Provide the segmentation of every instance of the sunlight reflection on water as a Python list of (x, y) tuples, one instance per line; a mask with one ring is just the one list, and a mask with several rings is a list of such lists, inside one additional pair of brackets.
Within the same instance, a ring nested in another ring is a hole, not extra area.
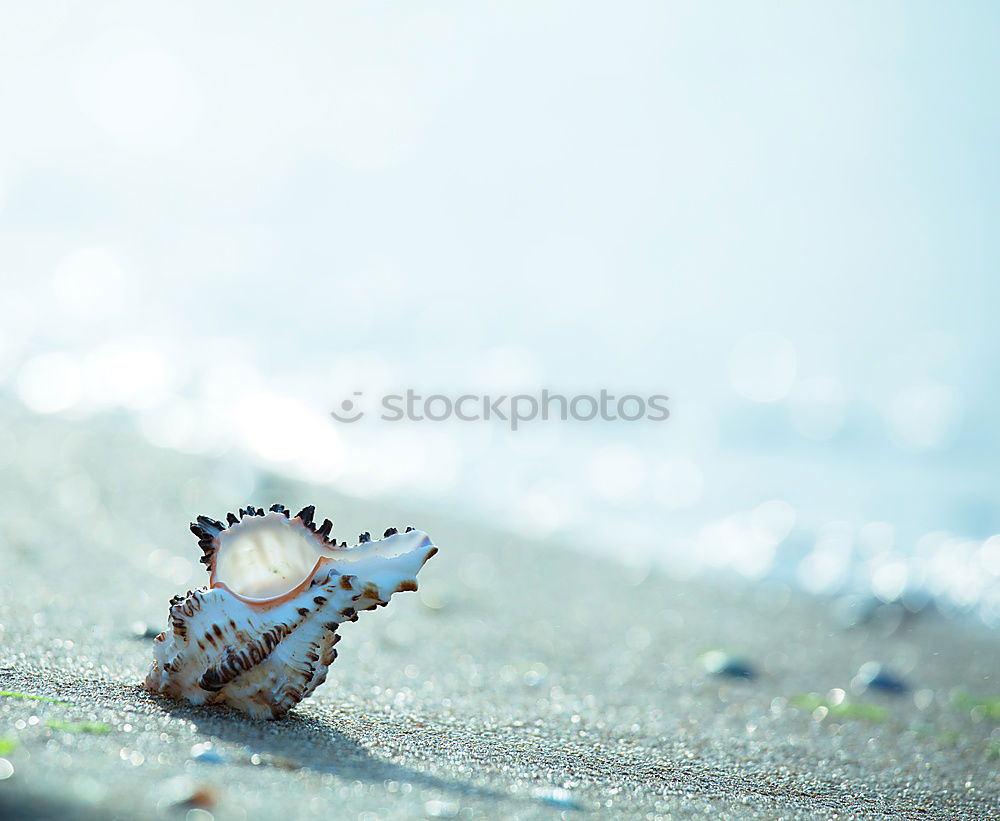
[[(122, 408), (156, 447), (236, 458), (358, 495), (408, 498), (589, 548), (660, 557), (678, 572), (700, 568), (792, 583), (825, 595), (856, 589), (881, 599), (903, 599), (914, 589), (1000, 624), (1000, 511), (996, 483), (997, 241), (987, 215), (996, 213), (995, 152), (974, 150), (997, 123), (996, 106), (979, 80), (996, 55), (931, 36), (942, 10), (854, 10), (815, 26), (807, 51), (797, 47), (796, 23), (763, 8), (732, 27), (696, 10), (665, 16), (653, 3), (619, 15), (552, 8), (424, 10), (313, 8), (313, 26), (293, 26), (263, 5), (237, 19), (221, 8), (165, 20), (153, 8), (123, 8), (95, 27), (81, 8), (66, 27), (19, 26), (16, 11), (1, 38), (0, 67), (27, 80), (0, 88), (0, 107), (7, 115), (0, 172), (0, 386), (32, 411), (84, 420)], [(530, 422), (515, 433), (501, 422), (380, 422), (379, 397), (409, 388), (424, 394), (657, 393), (671, 396), (668, 422)], [(891, 55), (864, 32), (898, 29), (896, 13), (924, 22)], [(87, 484), (69, 475), (57, 492), (85, 510)], [(355, 396), (366, 417), (337, 424), (328, 414)], [(951, 10), (947, 24), (974, 30), (978, 21)]]

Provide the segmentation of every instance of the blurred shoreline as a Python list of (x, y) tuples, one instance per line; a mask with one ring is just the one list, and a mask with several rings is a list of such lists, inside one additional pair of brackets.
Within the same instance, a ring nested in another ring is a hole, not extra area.
[[(222, 821), (278, 810), (301, 818), (326, 814), (333, 799), (344, 814), (549, 818), (554, 811), (587, 810), (629, 817), (654, 815), (808, 819), (833, 813), (857, 817), (978, 819), (996, 814), (999, 713), (997, 634), (926, 614), (894, 620), (887, 611), (851, 626), (820, 600), (775, 582), (729, 583), (721, 577), (672, 578), (656, 567), (622, 560), (614, 543), (599, 555), (418, 505), (346, 498), (329, 489), (263, 472), (237, 475), (226, 461), (153, 448), (126, 426), (83, 424), (52, 418), (10, 415), (3, 417), (32, 456), (4, 465), (6, 515), (0, 531), (8, 571), (0, 581), (0, 686), (4, 744), (0, 806), (24, 812), (102, 813), (107, 817), (158, 817), (196, 796)], [(389, 607), (348, 627), (328, 681), (284, 722), (262, 724), (226, 710), (190, 707), (137, 690), (150, 659), (149, 636), (163, 625), (170, 596), (205, 580), (186, 521), (196, 512), (219, 515), (238, 502), (311, 504), (336, 519), (335, 534), (413, 524), (429, 531), (442, 549), (421, 575), (419, 592), (395, 597)], [(96, 492), (89, 498), (74, 470), (85, 469)]]
[[(732, 475), (733, 500), (717, 487), (712, 500), (692, 509), (670, 509), (656, 503), (657, 477), (644, 468), (642, 474), (653, 486), (640, 488), (630, 474), (621, 489), (615, 486), (634, 466), (639, 444), (602, 450), (569, 435), (540, 445), (542, 456), (567, 460), (562, 468), (549, 465), (536, 490), (525, 489), (525, 469), (516, 466), (539, 441), (514, 442), (513, 453), (505, 454), (502, 433), (468, 457), (490, 466), (465, 473), (463, 481), (445, 487), (434, 481), (421, 493), (418, 482), (394, 474), (397, 465), (415, 456), (405, 445), (422, 434), (412, 426), (403, 438), (383, 440), (382, 435), (336, 424), (300, 405), (287, 419), (270, 418), (252, 429), (252, 439), (239, 439), (230, 431), (214, 444), (197, 445), (156, 434), (141, 412), (119, 409), (82, 413), (35, 414), (0, 390), (0, 417), (6, 420), (5, 440), (8, 462), (34, 445), (18, 428), (50, 425), (71, 439), (74, 430), (123, 431), (158, 448), (217, 460), (219, 479), (237, 501), (255, 493), (258, 477), (272, 474), (309, 482), (354, 497), (459, 515), (516, 533), (551, 539), (600, 556), (614, 543), (614, 558), (640, 576), (657, 566), (676, 578), (729, 579), (733, 584), (763, 582), (809, 593), (847, 622), (877, 618), (898, 621), (931, 610), (957, 621), (1000, 630), (1000, 535), (977, 539), (931, 526), (931, 521), (954, 519), (962, 498), (986, 505), (987, 476), (936, 467), (919, 474), (893, 462), (865, 465), (863, 485), (851, 487), (859, 465), (842, 462), (828, 482), (808, 459), (768, 461), (766, 483), (756, 486), (741, 479), (763, 470), (758, 455), (738, 453), (715, 465), (718, 473)], [(590, 498), (589, 506), (567, 496), (568, 483), (560, 488), (554, 477), (585, 473), (595, 459), (610, 496)], [(58, 480), (70, 512), (87, 512), (96, 491), (76, 465)], [(740, 508), (738, 502), (767, 496), (767, 488), (794, 487), (798, 475), (807, 473), (792, 504), (779, 496)], [(685, 482), (703, 482), (682, 462), (674, 462), (678, 470), (666, 480), (673, 494), (686, 493)], [(869, 510), (898, 510), (899, 521), (864, 517), (863, 499), (877, 486), (883, 505), (868, 503)], [(444, 440), (432, 438), (416, 458), (419, 465), (432, 456), (427, 449)], [(276, 448), (287, 432), (298, 439), (292, 450)], [(311, 436), (318, 436), (317, 452), (303, 461), (295, 457), (309, 450)], [(950, 498), (929, 504), (937, 489), (947, 486)], [(337, 467), (338, 458), (350, 465), (365, 464), (362, 472)], [(828, 510), (854, 511), (854, 519), (830, 516)]]

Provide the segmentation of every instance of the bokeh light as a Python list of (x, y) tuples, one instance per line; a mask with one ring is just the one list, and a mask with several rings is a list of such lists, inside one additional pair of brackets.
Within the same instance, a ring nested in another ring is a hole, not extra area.
[[(863, 32), (900, 28), (889, 9), (848, 10), (813, 30), (808, 50), (795, 48), (783, 15), (766, 8), (722, 28), (711, 15), (643, 6), (615, 19), (581, 10), (557, 45), (537, 33), (566, 23), (559, 9), (356, 10), (316, 4), (305, 28), (262, 6), (237, 17), (221, 7), (168, 18), (150, 7), (119, 8), (96, 23), (75, 9), (62, 27), (29, 24), (12, 10), (0, 61), (8, 76), (32, 76), (0, 90), (10, 126), (0, 137), (0, 275), (6, 312), (0, 335), (0, 393), (31, 411), (86, 421), (111, 416), (160, 448), (215, 456), (244, 488), (254, 465), (366, 497), (393, 496), (595, 548), (627, 530), (634, 549), (670, 569), (774, 577), (831, 595), (855, 586), (885, 601), (923, 591), (997, 619), (996, 470), (997, 239), (983, 215), (996, 212), (995, 158), (971, 151), (998, 116), (982, 97), (980, 54), (953, 51), (932, 84), (922, 71), (942, 45), (919, 25), (889, 53)], [(411, 389), (420, 394), (609, 393), (670, 396), (668, 422), (535, 421), (515, 432), (502, 423), (379, 421), (379, 398)], [(328, 415), (349, 400), (366, 413), (357, 424), (338, 423)], [(65, 503), (86, 509), (89, 492), (67, 476)], [(943, 11), (899, 12), (936, 21)]]

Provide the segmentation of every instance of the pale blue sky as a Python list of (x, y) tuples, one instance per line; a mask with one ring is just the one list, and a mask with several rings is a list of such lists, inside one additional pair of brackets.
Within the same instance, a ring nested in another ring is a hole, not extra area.
[[(44, 395), (62, 372), (102, 374), (120, 353), (159, 363), (157, 374), (120, 402), (199, 421), (224, 401), (240, 402), (239, 389), (289, 399), (320, 411), (354, 390), (386, 386), (460, 390), (471, 384), (640, 389), (670, 393), (677, 418), (662, 432), (564, 431), (517, 458), (502, 437), (458, 445), (446, 434), (412, 458), (422, 470), (450, 464), (436, 488), (449, 493), (471, 475), (502, 481), (509, 498), (521, 498), (542, 481), (584, 505), (593, 489), (579, 484), (578, 455), (610, 444), (637, 452), (651, 475), (677, 458), (693, 460), (705, 483), (691, 521), (782, 494), (826, 517), (920, 517), (919, 526), (962, 527), (978, 538), (1000, 529), (990, 476), (997, 460), (996, 404), (1000, 396), (997, 49), (1000, 9), (996, 3), (323, 3), (279, 7), (267, 3), (77, 4), (6, 4), (0, 40), (0, 275), (8, 308), (0, 335), (0, 377), (29, 404), (83, 413), (88, 389)], [(388, 439), (340, 430), (346, 470)], [(220, 370), (240, 375), (224, 399), (210, 393)], [(801, 464), (831, 481), (802, 489)], [(908, 508), (897, 497), (909, 481), (922, 488)]]

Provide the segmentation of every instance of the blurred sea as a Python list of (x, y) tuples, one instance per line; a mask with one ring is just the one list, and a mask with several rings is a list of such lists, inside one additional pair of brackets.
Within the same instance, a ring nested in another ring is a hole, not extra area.
[[(862, 403), (844, 401), (838, 426), (821, 440), (804, 436), (789, 400), (758, 404), (735, 399), (718, 415), (672, 390), (671, 418), (665, 422), (527, 421), (515, 433), (503, 421), (385, 422), (374, 409), (354, 424), (337, 423), (327, 412), (359, 386), (374, 406), (377, 386), (402, 386), (406, 369), (371, 351), (334, 357), (333, 366), (320, 354), (270, 378), (257, 367), (254, 354), (235, 340), (207, 340), (170, 354), (149, 338), (79, 350), (37, 353), (8, 364), (5, 394), (36, 413), (62, 415), (90, 425), (126, 424), (158, 447), (218, 457), (222, 474), (233, 479), (233, 506), (274, 501), (253, 496), (258, 468), (333, 486), (348, 495), (403, 500), (514, 531), (544, 536), (629, 564), (641, 577), (655, 562), (682, 576), (698, 573), (771, 580), (828, 596), (859, 595), (850, 612), (896, 601), (915, 612), (932, 602), (947, 613), (969, 613), (991, 626), (1000, 626), (1000, 538), (990, 460), (899, 448), (890, 421), (867, 417)], [(528, 352), (508, 349), (467, 355), (468, 382), (450, 386), (456, 396), (480, 375), (483, 385), (529, 384)], [(53, 478), (71, 497), (81, 476), (87, 496), (85, 464), (79, 476)], [(7, 433), (9, 451), (27, 447)]]
[[(253, 492), (245, 464), (324, 483), (356, 496), (407, 499), (520, 532), (530, 530), (644, 569), (660, 561), (676, 574), (709, 573), (775, 581), (824, 595), (938, 608), (1000, 627), (1000, 443), (995, 410), (1000, 392), (998, 200), (998, 101), (981, 79), (996, 72), (1000, 13), (990, 4), (801, 7), (636, 3), (614, 10), (557, 2), (456, 7), (311, 6), (296, 21), (270, 6), (72, 7), (52, 21), (12, 7), (0, 39), (0, 68), (16, 81), (0, 87), (6, 126), (0, 139), (0, 392), (32, 413), (127, 423), (156, 446), (232, 461), (235, 491)], [(418, 393), (625, 393), (670, 395), (667, 422), (530, 422), (514, 433), (504, 423), (335, 421), (328, 414), (349, 397), (370, 411), (382, 394)], [(0, 464), (22, 444), (0, 430)]]

